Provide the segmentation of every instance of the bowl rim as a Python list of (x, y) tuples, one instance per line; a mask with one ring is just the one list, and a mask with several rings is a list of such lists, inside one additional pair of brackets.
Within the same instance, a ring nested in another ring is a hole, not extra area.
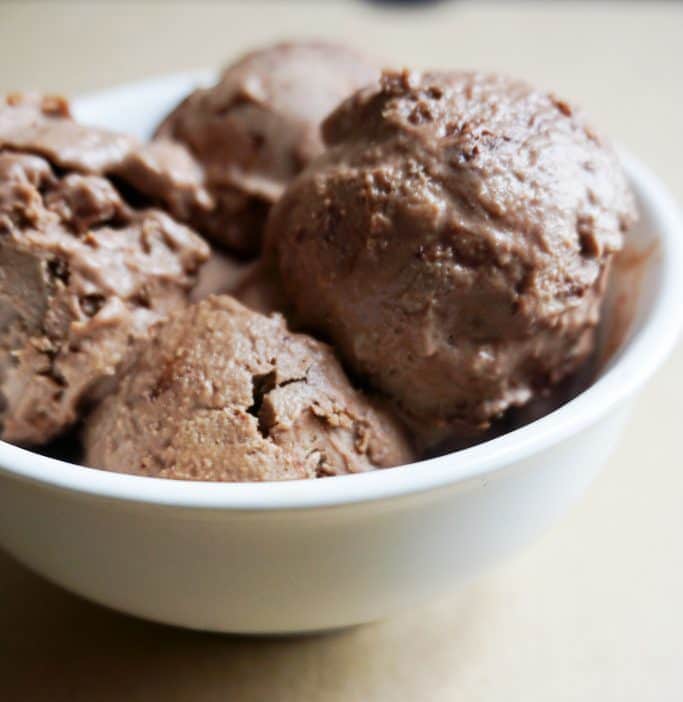
[[(58, 460), (0, 441), (0, 474), (38, 483), (43, 486), (100, 498), (176, 508), (247, 511), (264, 511), (312, 509), (399, 498), (475, 479), (482, 479), (568, 438), (597, 421), (635, 392), (657, 369), (672, 350), (683, 322), (683, 222), (678, 206), (663, 183), (643, 164), (623, 150), (618, 151), (630, 182), (638, 196), (649, 205), (659, 243), (660, 273), (650, 310), (641, 328), (626, 343), (613, 363), (597, 381), (563, 406), (524, 426), (475, 446), (433, 458), (385, 470), (313, 480), (309, 479), (255, 483), (219, 483), (165, 479), (108, 472)], [(145, 81), (130, 87), (140, 87), (153, 81)], [(171, 81), (172, 75), (161, 80)], [(125, 90), (125, 85), (114, 90)]]

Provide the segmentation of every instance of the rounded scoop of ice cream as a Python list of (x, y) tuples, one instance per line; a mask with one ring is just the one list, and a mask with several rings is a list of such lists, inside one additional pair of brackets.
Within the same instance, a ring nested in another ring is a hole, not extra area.
[(279, 314), (268, 317), (249, 310), (229, 296), (212, 296), (163, 322), (127, 367), (116, 392), (105, 399), (86, 423), (84, 438), (86, 464), (104, 469), (157, 477), (214, 481), (258, 481), (309, 478), (367, 471), (408, 462), (413, 456), (396, 421), (352, 387), (330, 349), (310, 337), (289, 332)]
[(328, 150), (291, 184), (270, 215), (266, 247), (275, 257), (285, 289), (301, 321), (334, 342), (349, 367), (391, 398), (429, 443), (448, 433), (477, 433), (510, 406), (522, 404), (574, 370), (591, 351), (610, 259), (635, 215), (632, 197), (616, 156), (580, 113), (555, 97), (508, 78), (475, 73), (419, 72), (385, 73), (378, 86), (361, 90), (342, 104), (322, 125)]
[(113, 377), (116, 369), (135, 339), (146, 335), (150, 326), (173, 310), (185, 306), (199, 267), (208, 256), (208, 248), (201, 238), (160, 210), (131, 207), (111, 180), (98, 173), (123, 157), (130, 144), (126, 138), (87, 128), (70, 120), (65, 103), (51, 99), (21, 99), (15, 96), (0, 106), (0, 398), (0, 435), (3, 440), (32, 445), (45, 444), (77, 421), (86, 407)]
[(323, 150), (319, 123), (343, 99), (359, 88), (375, 80), (379, 74), (376, 66), (363, 56), (342, 46), (320, 42), (280, 44), (250, 53), (226, 69), (215, 87), (193, 91), (158, 127), (158, 136), (183, 142), (203, 167), (215, 206), (209, 213), (199, 213), (192, 223), (216, 242), (242, 255), (253, 256), (260, 250), (262, 228), (269, 208), (289, 181)]

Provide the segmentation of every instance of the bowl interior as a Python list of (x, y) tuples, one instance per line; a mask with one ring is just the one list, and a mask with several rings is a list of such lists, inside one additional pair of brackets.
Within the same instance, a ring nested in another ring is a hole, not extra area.
[(601, 325), (599, 330), (596, 367), (598, 378), (616, 363), (633, 337), (643, 326), (659, 290), (659, 278), (662, 266), (662, 249), (653, 222), (651, 203), (642, 197), (642, 192), (636, 191), (637, 204), (640, 220), (627, 234), (623, 250), (613, 260), (607, 292), (603, 305)]

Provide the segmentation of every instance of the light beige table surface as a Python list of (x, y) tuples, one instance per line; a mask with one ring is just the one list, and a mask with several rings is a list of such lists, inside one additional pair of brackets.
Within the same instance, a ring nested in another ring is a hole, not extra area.
[[(296, 639), (245, 639), (194, 634), (146, 624), (91, 606), (47, 584), (0, 554), (0, 700), (253, 701), (542, 701), (659, 702), (683, 700), (683, 460), (681, 451), (683, 371), (683, 346), (676, 353), (643, 394), (624, 441), (581, 505), (525, 553), (448, 599), (382, 623), (331, 636)], [(416, 11), (391, 12), (355, 2), (136, 3), (95, 1), (81, 6), (62, 1), (10, 3), (0, 1), (0, 90), (35, 88), (72, 93), (175, 70), (218, 65), (245, 47), (276, 37), (315, 35), (338, 36), (407, 64), (436, 64), (500, 69), (529, 78), (585, 105), (601, 127), (651, 165), (683, 202), (683, 146), (683, 8), (674, 2), (545, 4), (454, 2)]]

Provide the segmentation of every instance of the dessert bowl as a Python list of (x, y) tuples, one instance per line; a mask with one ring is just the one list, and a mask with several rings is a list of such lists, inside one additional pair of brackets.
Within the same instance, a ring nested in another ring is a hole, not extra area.
[[(620, 435), (639, 390), (673, 348), (683, 315), (683, 230), (677, 206), (658, 179), (634, 158), (622, 153), (623, 163), (637, 198), (641, 221), (628, 236), (626, 249), (613, 268), (602, 331), (603, 359), (594, 382), (575, 398), (537, 420), (476, 446), (397, 468), (318, 480), (235, 484), (167, 480), (104, 472), (68, 463), (0, 442), (0, 545), (31, 569), (73, 592), (114, 609), (156, 621), (203, 630), (248, 633), (290, 633), (331, 629), (375, 620), (454, 589), (495, 562), (531, 541), (576, 501), (601, 468)], [(211, 73), (172, 76), (116, 89), (77, 101), (75, 112), (83, 121), (144, 135), (195, 84), (211, 77)]]

